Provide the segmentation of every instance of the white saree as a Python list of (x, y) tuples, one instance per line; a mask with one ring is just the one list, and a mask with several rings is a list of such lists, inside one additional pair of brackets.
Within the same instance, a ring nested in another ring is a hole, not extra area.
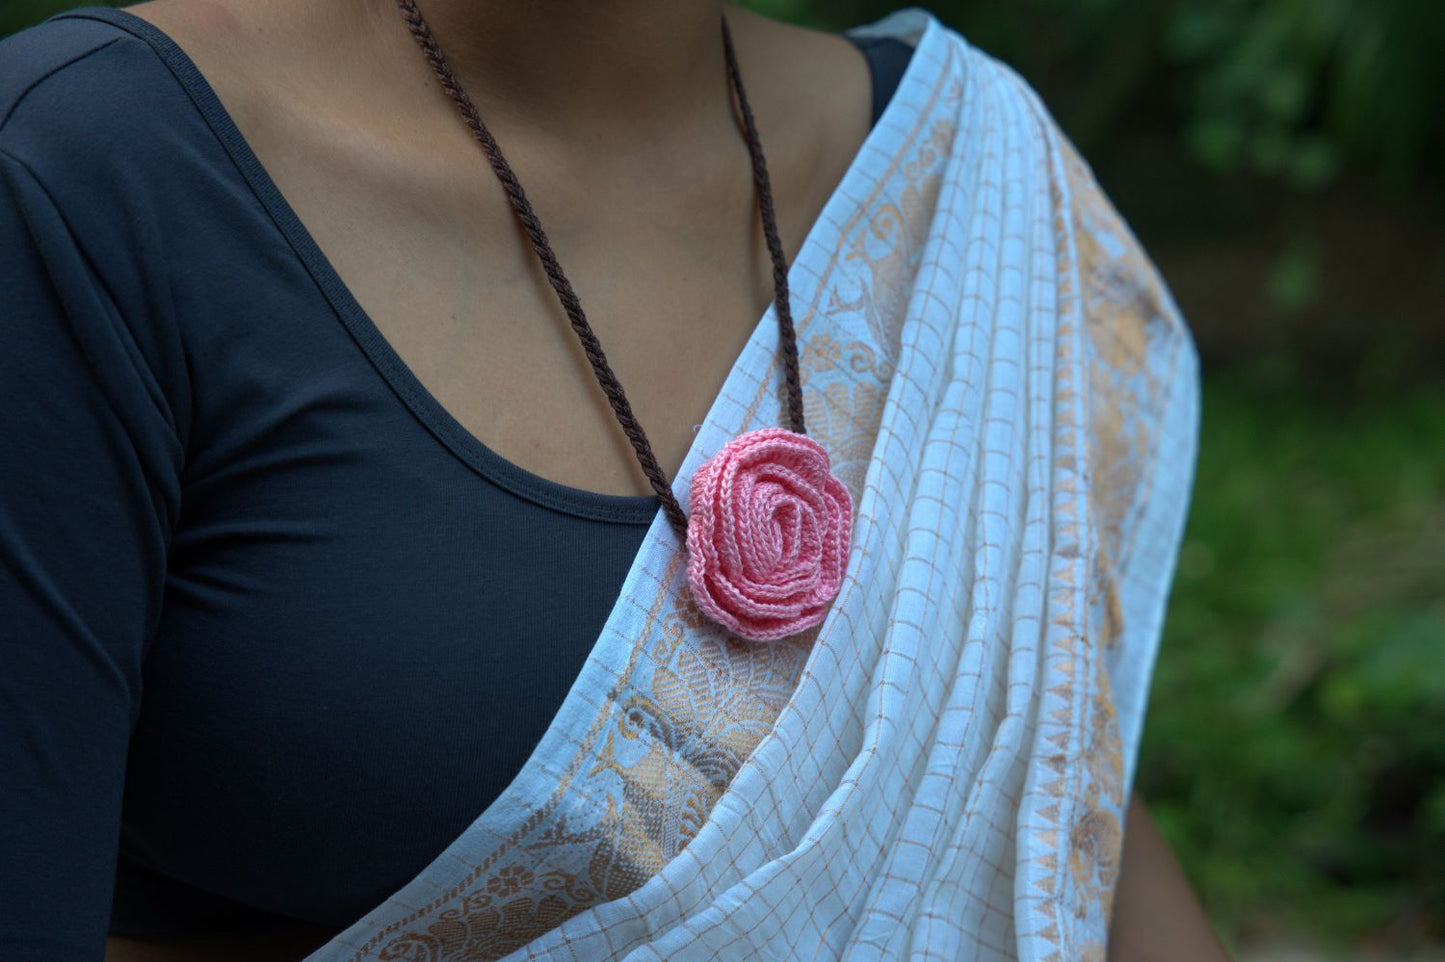
[[(822, 626), (771, 645), (742, 642), (703, 618), (688, 599), (683, 544), (658, 514), (593, 651), (541, 743), (510, 787), (423, 873), (312, 956), (313, 961), (513, 959), (1101, 959), (1147, 690), (1193, 479), (1199, 397), (1195, 346), (1163, 283), (1065, 138), (1023, 81), (921, 10), (905, 10), (857, 32), (898, 36), (917, 48), (898, 89), (790, 266), (809, 431), (828, 451), (857, 508), (844, 584)], [(757, 323), (673, 484), (683, 501), (697, 466), (738, 433), (782, 422), (776, 322), (771, 310)]]

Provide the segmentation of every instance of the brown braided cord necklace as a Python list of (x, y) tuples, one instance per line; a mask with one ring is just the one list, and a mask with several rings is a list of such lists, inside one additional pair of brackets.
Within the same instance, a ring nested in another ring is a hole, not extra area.
[(728, 76), (743, 123), (773, 275), (790, 430), (772, 427), (747, 432), (732, 440), (696, 471), (691, 487), (688, 518), (676, 498), (629, 403), (521, 185), (467, 93), (459, 83), (414, 0), (396, 0), (399, 11), (443, 87), (485, 153), (562, 306), (621, 427), (627, 435), (667, 519), (688, 547), (688, 580), (700, 608), (720, 624), (748, 640), (765, 641), (786, 637), (821, 622), (840, 585), (849, 547), (852, 511), (851, 494), (831, 472), (827, 451), (806, 435), (797, 341), (788, 294), (788, 267), (778, 234), (769, 178), (754, 118), (744, 90), (726, 17), (720, 22)]

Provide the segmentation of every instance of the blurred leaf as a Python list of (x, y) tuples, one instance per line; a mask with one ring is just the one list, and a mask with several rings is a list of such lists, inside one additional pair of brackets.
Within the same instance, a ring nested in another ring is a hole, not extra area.
[(1310, 304), (1317, 298), (1320, 288), (1323, 266), (1319, 243), (1314, 238), (1296, 238), (1281, 254), (1269, 276), (1268, 290), (1271, 301), (1284, 310), (1298, 310)]
[(1318, 135), (1307, 135), (1298, 142), (1289, 165), (1285, 172), (1288, 183), (1293, 187), (1304, 190), (1314, 190), (1324, 186), (1339, 174), (1341, 166), (1339, 149), (1329, 139)]
[(1218, 171), (1232, 171), (1239, 166), (1245, 144), (1244, 132), (1237, 122), (1227, 117), (1215, 116), (1200, 118), (1189, 126), (1186, 135), (1191, 152), (1204, 164)]
[(1347, 945), (1368, 933), (1440, 931), (1440, 883), (1430, 854), (1445, 851), (1445, 674), (1439, 668), (1445, 629), (1445, 447), (1437, 443), (1445, 416), (1445, 391), (1394, 392), (1341, 405), (1311, 387), (1285, 355), (1206, 378), (1201, 444), (1191, 512), (1156, 671), (1139, 768), (1139, 787), (1227, 938), (1268, 925)]

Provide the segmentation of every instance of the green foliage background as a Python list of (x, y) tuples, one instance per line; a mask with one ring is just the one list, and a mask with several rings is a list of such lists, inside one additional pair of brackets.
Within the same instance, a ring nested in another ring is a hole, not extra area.
[[(1205, 408), (1195, 491), (1154, 686), (1137, 783), (1229, 944), (1279, 937), (1388, 952), (1445, 938), (1445, 442), (1445, 235), (1445, 149), (1445, 5), (1429, 0), (941, 0), (927, 7), (978, 46), (1014, 65), (1036, 86), (1163, 270), (1191, 324), (1205, 362)], [(830, 30), (872, 21), (898, 6), (873, 0), (755, 0), (749, 5), (780, 18)], [(54, 0), (0, 0), (0, 36), (72, 5)]]

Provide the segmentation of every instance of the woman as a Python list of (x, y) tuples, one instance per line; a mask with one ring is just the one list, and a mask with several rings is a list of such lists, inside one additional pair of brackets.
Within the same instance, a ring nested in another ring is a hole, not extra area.
[[(0, 45), (0, 95), (7, 467), (0, 505), (5, 645), (2, 945), (5, 959), (108, 959), (623, 957), (1100, 957), (1123, 958), (1219, 958), (1189, 889), (1137, 803), (1124, 812), (1154, 649), (1192, 472), (1197, 393), (1193, 345), (1166, 292), (1065, 141), (1020, 81), (923, 12), (909, 10), (845, 40), (712, 3), (536, 4), (156, 0), (121, 12), (92, 9), (57, 18)], [(774, 640), (747, 639), (708, 604), (691, 560), (704, 556), (668, 508), (708, 511), (689, 488), (733, 438), (790, 421), (789, 394), (847, 504), (845, 569), (814, 623)], [(574, 332), (583, 306), (650, 444), (628, 437)], [(536, 208), (531, 231), (461, 116), (469, 100)]]

